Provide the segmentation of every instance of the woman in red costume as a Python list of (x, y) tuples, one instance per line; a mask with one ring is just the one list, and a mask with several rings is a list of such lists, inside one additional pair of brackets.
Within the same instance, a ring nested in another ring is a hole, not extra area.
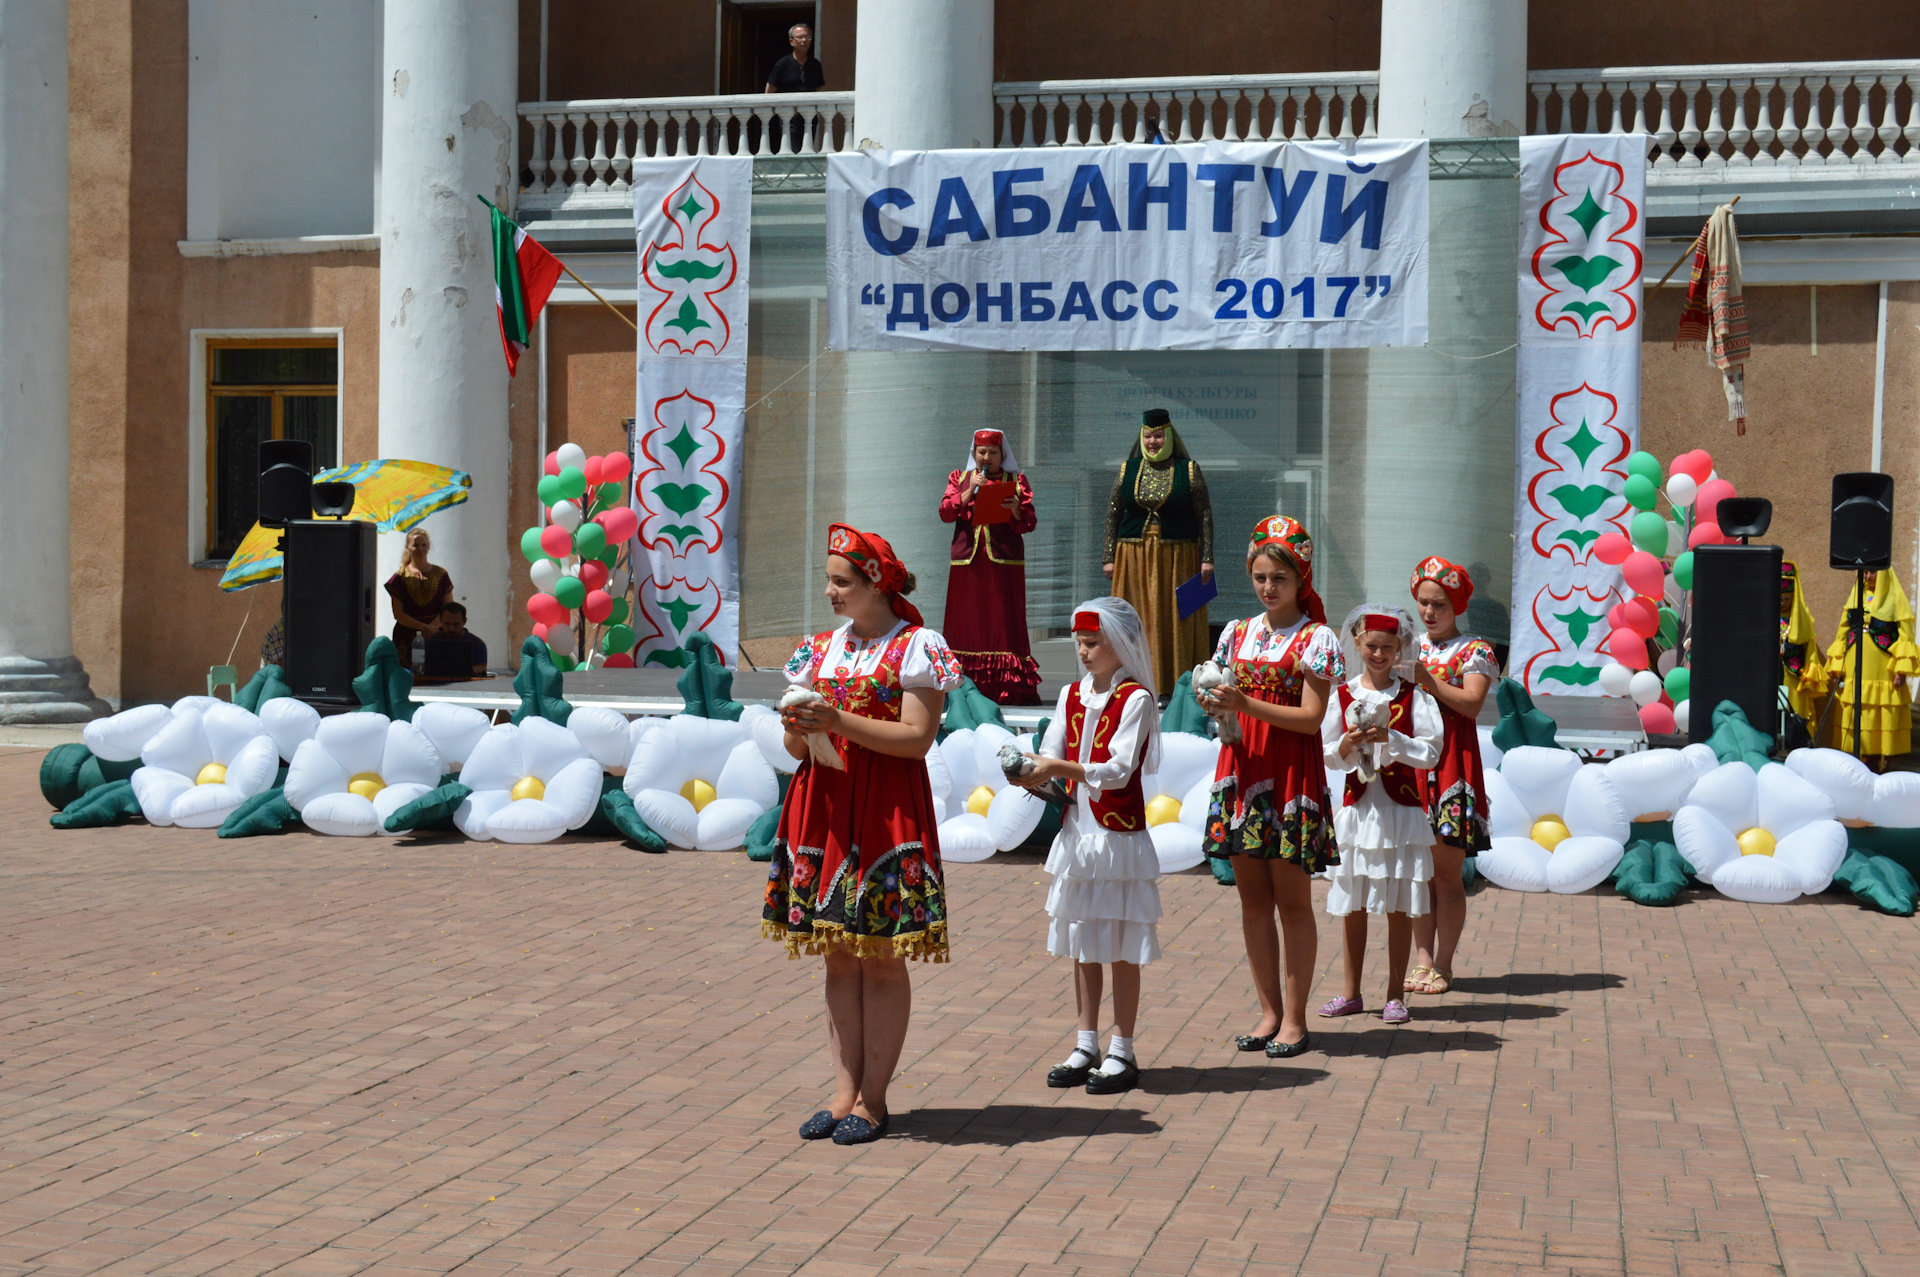
[[(1240, 740), (1222, 745), (1204, 837), (1209, 856), (1231, 857), (1248, 957), (1262, 1013), (1259, 1028), (1235, 1041), (1241, 1051), (1264, 1050), (1270, 1058), (1292, 1058), (1310, 1046), (1304, 1016), (1317, 948), (1317, 931), (1310, 892), (1310, 875), (1339, 862), (1319, 731), (1332, 685), (1344, 679), (1344, 657), (1312, 582), (1312, 540), (1296, 519), (1273, 515), (1255, 526), (1246, 566), (1264, 613), (1226, 626), (1212, 662), (1232, 672), (1232, 682), (1199, 695), (1209, 713), (1237, 712)], [(1284, 997), (1281, 959), (1284, 936)]]
[(1461, 633), (1458, 622), (1475, 588), (1465, 568), (1433, 555), (1415, 568), (1410, 585), (1424, 629), (1416, 669), (1417, 686), (1438, 701), (1444, 728), (1440, 761), (1425, 778), (1425, 796), (1434, 833), (1434, 872), (1429, 913), (1414, 919), (1414, 966), (1408, 970), (1407, 988), (1414, 993), (1439, 994), (1449, 991), (1454, 954), (1465, 924), (1464, 858), (1489, 848), (1488, 807), (1475, 720), (1498, 673), (1497, 656), (1487, 640)]
[[(919, 612), (905, 599), (915, 582), (883, 538), (836, 523), (829, 529), (826, 598), (842, 624), (801, 644), (784, 670), (791, 685), (818, 694), (802, 704), (782, 705), (786, 749), (801, 761), (785, 799), (765, 896), (762, 933), (785, 944), (790, 955), (819, 954), (825, 957), (825, 989), (836, 1085), (830, 1105), (801, 1125), (801, 1137), (854, 1145), (880, 1138), (888, 1127), (887, 1089), (904, 1045), (911, 1004), (907, 959), (946, 961), (948, 920), (934, 806), (924, 759), (937, 737), (946, 692), (960, 684), (961, 669), (940, 635), (924, 627)], [(824, 736), (841, 767), (813, 761), (813, 739)]]
[[(966, 674), (992, 699), (1002, 705), (1040, 705), (1038, 666), (1031, 653), (1027, 626), (1023, 536), (1037, 527), (1031, 486), (1000, 429), (975, 431), (971, 453), (962, 468), (950, 473), (940, 508), (940, 519), (954, 525), (945, 615), (945, 635)], [(1004, 512), (1011, 517), (999, 522), (976, 522), (976, 499), (983, 483), (1013, 481), (1016, 490), (1005, 498)]]

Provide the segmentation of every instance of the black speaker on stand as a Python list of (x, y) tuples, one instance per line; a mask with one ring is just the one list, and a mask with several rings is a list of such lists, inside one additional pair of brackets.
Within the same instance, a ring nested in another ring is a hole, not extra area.
[(293, 695), (300, 700), (327, 703), (355, 703), (352, 681), (364, 668), (366, 649), (375, 636), (376, 560), (376, 526), (370, 522), (346, 519), (299, 520), (288, 524), (284, 536), (283, 594), (286, 628), (286, 678)]
[(1693, 587), (1691, 633), (1690, 741), (1703, 743), (1713, 731), (1713, 710), (1724, 700), (1738, 705), (1753, 726), (1779, 738), (1780, 639), (1779, 634), (1779, 584), (1783, 550), (1777, 545), (1701, 545), (1693, 551)]
[(1854, 651), (1854, 670), (1851, 687), (1854, 704), (1854, 726), (1851, 752), (1858, 758), (1861, 753), (1862, 686), (1864, 679), (1865, 600), (1867, 593), (1866, 574), (1891, 567), (1893, 479), (1877, 472), (1846, 472), (1833, 475), (1830, 535), (1830, 567), (1856, 572), (1855, 604), (1848, 612), (1849, 637)]

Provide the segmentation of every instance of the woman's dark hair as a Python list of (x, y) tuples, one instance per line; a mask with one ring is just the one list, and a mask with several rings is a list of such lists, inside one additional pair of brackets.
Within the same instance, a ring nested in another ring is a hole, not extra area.
[(916, 587), (916, 576), (910, 571), (905, 574), (906, 577), (904, 585), (896, 592), (902, 596), (911, 594)]

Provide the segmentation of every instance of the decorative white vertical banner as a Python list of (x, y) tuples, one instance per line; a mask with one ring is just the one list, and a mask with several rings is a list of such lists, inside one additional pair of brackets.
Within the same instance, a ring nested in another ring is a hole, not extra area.
[(632, 505), (638, 515), (634, 657), (638, 665), (683, 666), (687, 639), (705, 631), (731, 666), (737, 658), (739, 611), (736, 528), (741, 475), (748, 341), (748, 292), (752, 165), (750, 157), (710, 157), (633, 161), (631, 174), (637, 233), (639, 338)]
[(1593, 557), (1593, 544), (1607, 531), (1627, 531), (1626, 458), (1638, 447), (1645, 174), (1648, 139), (1643, 135), (1561, 135), (1520, 138), (1520, 234), (1517, 376), (1517, 476), (1511, 672), (1534, 693), (1596, 695), (1609, 609), (1622, 600), (1620, 570)]

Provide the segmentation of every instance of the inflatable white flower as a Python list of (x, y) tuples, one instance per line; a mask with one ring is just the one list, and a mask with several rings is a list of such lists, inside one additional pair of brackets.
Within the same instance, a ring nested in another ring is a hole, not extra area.
[(368, 836), (378, 831), (393, 812), (438, 785), (443, 771), (442, 758), (424, 733), (412, 723), (388, 719), (384, 714), (362, 711), (337, 715), (321, 721), (313, 736), (297, 746), (283, 789), (288, 804), (300, 815), (302, 822), (319, 833), (338, 836)]
[(1628, 817), (1633, 821), (1654, 821), (1669, 819), (1683, 803), (1687, 794), (1700, 778), (1718, 766), (1718, 759), (1707, 745), (1695, 744), (1680, 750), (1650, 749), (1621, 755), (1605, 765), (1606, 774), (1624, 803)]
[[(929, 751), (927, 762), (930, 785), (934, 788), (936, 808), (946, 812), (938, 831), (942, 860), (960, 863), (983, 862), (998, 851), (1012, 850), (1027, 841), (1045, 814), (1046, 802), (1027, 789), (1009, 783), (998, 762), (998, 750), (1009, 741), (1028, 753), (1036, 748), (1031, 737), (1019, 737), (997, 724), (984, 724), (978, 728), (958, 729)], [(944, 769), (948, 783), (943, 796), (937, 772)]]
[(1148, 826), (1164, 875), (1183, 871), (1204, 863), (1203, 833), (1219, 749), (1219, 742), (1180, 731), (1161, 735), (1161, 759), (1158, 771), (1143, 780)]
[(443, 775), (450, 772), (458, 772), (479, 742), (490, 730), (491, 720), (487, 714), (471, 707), (444, 702), (429, 702), (419, 706), (411, 720), (433, 746), (439, 757)]
[(617, 711), (601, 706), (583, 705), (574, 707), (565, 728), (574, 734), (585, 752), (599, 763), (605, 772), (616, 772), (623, 769), (631, 755), (634, 739), (633, 724)]
[(745, 721), (735, 722), (682, 714), (666, 719), (636, 719), (623, 787), (643, 820), (673, 847), (701, 850), (728, 850), (743, 847), (748, 830), (780, 799), (776, 771)]
[(245, 800), (272, 787), (280, 759), (273, 741), (256, 715), (240, 707), (207, 698), (191, 698), (201, 703), (167, 711), (164, 721), (144, 741), (138, 755), (144, 765), (131, 774), (131, 787), (144, 816), (152, 824), (202, 828), (217, 827)]
[(602, 764), (586, 752), (573, 732), (540, 717), (529, 717), (517, 725), (509, 723), (493, 726), (474, 746), (458, 777), (472, 791), (453, 814), (455, 826), (472, 839), (526, 844), (547, 842), (586, 823), (593, 815), (601, 795)]
[[(128, 761), (140, 757), (146, 743), (174, 718), (189, 711), (205, 712), (216, 707), (238, 708), (225, 701), (195, 694), (178, 700), (170, 705), (145, 705), (92, 721), (83, 728), (83, 742), (96, 757), (106, 761)], [(278, 697), (262, 703), (256, 717), (261, 730), (273, 739), (280, 758), (289, 760), (300, 742), (313, 736), (321, 717), (313, 707), (290, 697)]]
[(1825, 890), (1847, 853), (1846, 829), (1836, 820), (1836, 802), (1806, 778), (1779, 763), (1768, 763), (1757, 773), (1743, 762), (1720, 765), (1698, 781), (1673, 819), (1677, 850), (1699, 876), (1728, 897), (1755, 903), (1780, 903)]
[(777, 711), (765, 705), (746, 705), (743, 710), (740, 725), (758, 746), (767, 762), (778, 772), (789, 774), (796, 772), (801, 760), (794, 757), (786, 750), (784, 743), (784, 729)]
[(1602, 766), (1584, 766), (1578, 755), (1566, 750), (1524, 746), (1505, 753), (1498, 769), (1486, 771), (1491, 847), (1477, 854), (1477, 870), (1498, 886), (1525, 891), (1581, 892), (1605, 880), (1619, 864), (1630, 829), (1627, 805)]

